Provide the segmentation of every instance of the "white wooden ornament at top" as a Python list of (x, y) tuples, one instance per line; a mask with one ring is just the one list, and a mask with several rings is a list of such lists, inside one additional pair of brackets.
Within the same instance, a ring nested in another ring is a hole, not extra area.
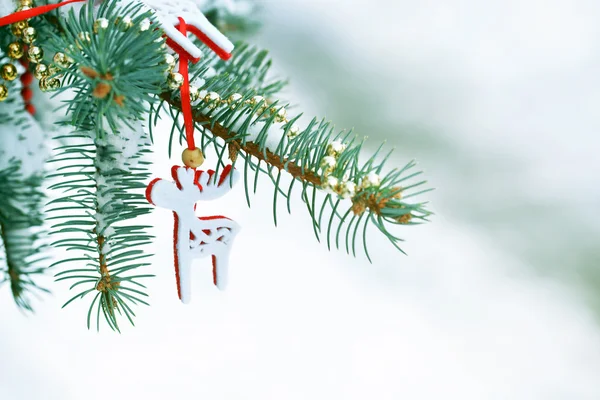
[[(210, 39), (213, 43), (226, 53), (231, 54), (234, 48), (233, 43), (214, 26), (203, 14), (194, 0), (121, 0), (120, 5), (137, 4), (142, 4), (143, 8), (154, 12), (158, 25), (164, 30), (165, 34), (182, 48), (193, 59), (201, 58), (202, 52), (200, 48), (195, 45), (193, 41), (180, 32), (176, 27), (179, 23), (179, 16), (185, 20), (187, 25), (194, 26)], [(71, 8), (78, 10), (86, 3), (74, 3), (60, 8), (61, 14), (66, 15)], [(8, 9), (5, 5), (13, 0), (0, 0), (0, 5)], [(95, 0), (95, 6), (98, 6), (103, 0)]]
[(179, 23), (179, 17), (183, 18), (187, 24), (196, 27), (202, 32), (214, 43), (225, 52), (230, 54), (233, 50), (234, 46), (232, 42), (215, 27), (204, 15), (193, 0), (138, 0), (154, 11), (159, 24), (167, 36), (175, 42), (189, 54), (192, 58), (196, 59), (202, 56), (201, 50), (188, 38), (180, 32), (176, 27)]
[(156, 178), (148, 186), (146, 190), (146, 197), (149, 202), (157, 206), (173, 210), (174, 216), (174, 261), (179, 297), (183, 303), (188, 303), (191, 298), (191, 264), (194, 258), (212, 256), (214, 284), (220, 289), (224, 289), (227, 283), (229, 253), (232, 243), (240, 228), (237, 223), (223, 216), (197, 217), (195, 213), (196, 203), (201, 200), (213, 200), (226, 194), (239, 179), (239, 173), (230, 166), (225, 168), (218, 178), (213, 170), (205, 171), (192, 169), (187, 167), (173, 166), (171, 171), (174, 182)]

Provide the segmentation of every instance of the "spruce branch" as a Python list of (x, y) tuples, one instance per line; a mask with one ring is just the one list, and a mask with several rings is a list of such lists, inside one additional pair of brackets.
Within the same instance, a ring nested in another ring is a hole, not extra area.
[[(347, 252), (356, 255), (356, 243), (361, 240), (366, 255), (370, 259), (366, 243), (368, 225), (374, 225), (402, 252), (398, 244), (402, 240), (389, 230), (392, 225), (413, 225), (427, 220), (430, 213), (426, 208), (427, 203), (406, 201), (431, 189), (414, 190), (426, 184), (424, 180), (413, 181), (422, 173), (413, 169), (417, 165), (411, 161), (403, 167), (386, 171), (386, 163), (392, 152), (380, 159), (381, 146), (364, 164), (359, 162), (363, 157), (362, 147), (364, 142), (351, 132), (337, 132), (329, 121), (313, 119), (296, 137), (300, 115), (282, 120), (278, 114), (289, 106), (276, 99), (277, 94), (285, 85), (284, 81), (269, 79), (271, 63), (267, 52), (239, 42), (230, 62), (221, 61), (206, 48), (208, 56), (191, 68), (192, 80), (201, 90), (200, 101), (196, 102), (193, 111), (197, 127), (202, 133), (202, 149), (212, 145), (219, 156), (217, 170), (225, 164), (224, 158), (229, 157), (235, 165), (240, 154), (245, 166), (244, 183), (248, 205), (250, 201), (249, 187), (253, 185), (256, 192), (259, 174), (266, 174), (275, 185), (273, 210), (275, 224), (277, 220), (277, 198), (281, 195), (286, 201), (290, 212), (290, 200), (295, 182), (299, 181), (302, 187), (301, 196), (307, 206), (317, 238), (325, 230), (329, 249), (335, 236), (335, 246), (339, 248), (344, 244)], [(156, 73), (148, 76), (146, 82), (155, 89), (136, 88), (136, 79), (129, 83), (141, 92), (159, 93), (164, 104), (156, 105), (156, 97), (146, 97), (151, 109), (150, 120), (156, 122), (160, 111), (166, 103), (174, 121), (169, 148), (169, 155), (175, 140), (184, 141), (184, 128), (176, 122), (181, 114), (179, 92), (164, 91), (164, 79), (154, 80), (161, 73), (159, 67)], [(107, 72), (89, 66), (89, 60), (110, 51), (111, 47), (95, 45), (102, 38), (94, 36), (88, 41), (92, 46), (88, 51), (95, 56), (85, 56), (74, 62), (77, 68), (71, 76), (72, 81), (79, 79), (80, 85), (70, 85), (89, 99), (97, 88), (82, 80), (82, 76), (93, 79), (102, 78)], [(64, 46), (85, 36), (93, 23), (90, 11), (82, 11), (79, 25), (70, 22), (63, 27), (72, 31), (62, 38)], [(138, 10), (123, 10), (116, 7), (115, 2), (106, 2), (99, 12), (113, 22), (117, 16)], [(70, 101), (70, 114), (76, 114), (87, 101)], [(283, 188), (282, 170), (294, 177), (287, 188)], [(135, 35), (114, 35), (131, 44)], [(86, 115), (101, 114), (98, 106)], [(341, 145), (342, 151), (332, 150), (332, 145)], [(325, 192), (325, 198), (321, 200), (316, 192)], [(254, 171), (254, 178), (248, 176), (247, 169)], [(161, 49), (155, 49), (156, 53), (163, 54)], [(69, 20), (76, 19), (72, 13)], [(129, 110), (137, 117), (135, 110)], [(102, 122), (98, 123), (102, 132)]]
[(32, 176), (24, 179), (20, 173), (21, 165), (17, 162), (13, 162), (10, 166), (0, 172), (0, 247), (2, 251), (0, 257), (0, 284), (8, 281), (15, 302), (21, 308), (28, 311), (33, 311), (30, 297), (37, 295), (37, 292), (50, 293), (47, 289), (39, 286), (34, 279), (37, 275), (43, 274), (45, 258), (38, 253), (46, 248), (41, 241), (42, 229), (41, 203), (43, 202), (44, 196), (40, 188), (42, 180), (40, 176)]
[[(168, 90), (165, 84), (169, 61), (160, 29), (139, 29), (154, 18), (151, 12), (142, 12), (140, 4), (130, 3), (123, 7), (115, 0), (110, 0), (95, 9), (91, 1), (77, 14), (72, 10), (65, 19), (51, 15), (41, 18), (44, 35), (52, 38), (45, 62), (50, 62), (52, 52), (61, 52), (67, 62), (54, 69), (51, 78), (58, 77), (64, 82), (59, 92), (73, 96), (63, 102), (62, 111), (69, 117), (63, 123), (73, 127), (73, 134), (57, 137), (56, 157), (50, 162), (57, 168), (51, 178), (59, 180), (50, 187), (63, 193), (49, 203), (55, 247), (66, 248), (70, 256), (53, 264), (67, 267), (56, 274), (57, 281), (68, 281), (76, 292), (64, 305), (85, 297), (91, 299), (87, 317), (88, 329), (93, 319), (99, 330), (101, 313), (112, 330), (120, 331), (119, 317), (125, 316), (133, 325), (134, 305), (146, 304), (144, 286), (139, 280), (152, 276), (139, 269), (148, 266), (145, 246), (153, 242), (145, 227), (132, 221), (151, 210), (142, 193), (148, 178), (148, 164), (143, 157), (148, 150), (144, 132), (135, 128), (149, 116), (150, 140), (153, 126), (165, 108), (173, 119), (169, 143), (169, 156), (176, 141), (182, 143), (185, 137), (184, 127), (178, 123), (181, 115), (179, 91)], [(382, 144), (372, 156), (364, 156), (364, 140), (350, 131), (339, 131), (328, 121), (314, 118), (300, 129), (301, 114), (288, 117), (289, 104), (277, 97), (286, 82), (271, 78), (271, 62), (266, 51), (239, 42), (230, 62), (220, 61), (204, 47), (205, 57), (190, 69), (191, 81), (201, 92), (193, 106), (193, 115), (203, 151), (212, 146), (218, 155), (216, 173), (228, 163), (243, 163), (246, 202), (250, 205), (251, 192), (256, 193), (260, 176), (266, 176), (273, 184), (273, 219), (277, 225), (277, 214), (283, 199), (290, 213), (295, 187), (300, 186), (299, 196), (306, 205), (317, 239), (325, 237), (328, 247), (344, 248), (353, 255), (361, 244), (368, 258), (367, 234), (371, 226), (377, 228), (399, 249), (400, 238), (392, 231), (395, 226), (421, 224), (430, 214), (425, 203), (413, 200), (427, 191), (413, 161), (398, 169), (388, 167), (391, 152), (384, 153)], [(108, 19), (107, 27), (96, 29), (96, 18)], [(124, 24), (124, 16), (131, 17), (131, 24)]]
[(152, 255), (142, 249), (151, 242), (152, 236), (146, 233), (147, 226), (130, 224), (132, 220), (151, 211), (142, 193), (149, 175), (144, 155), (148, 152), (146, 145), (127, 158), (128, 141), (136, 139), (140, 133), (136, 131), (124, 136), (121, 131), (105, 136), (106, 140), (95, 138), (96, 132), (75, 132), (71, 135), (55, 138), (72, 142), (57, 148), (58, 154), (51, 162), (58, 163), (69, 161), (67, 165), (60, 166), (49, 178), (60, 178), (59, 182), (51, 185), (50, 189), (63, 191), (64, 195), (49, 202), (50, 220), (64, 221), (51, 226), (51, 234), (59, 237), (51, 245), (65, 248), (74, 256), (54, 263), (51, 267), (66, 263), (69, 267), (55, 275), (57, 281), (74, 281), (70, 289), (81, 286), (76, 294), (65, 303), (63, 308), (73, 301), (93, 294), (86, 323), (90, 329), (95, 307), (96, 327), (100, 328), (100, 314), (104, 317), (111, 329), (119, 331), (118, 315), (124, 315), (133, 326), (134, 311), (132, 306), (140, 304), (147, 305), (145, 287), (139, 280), (153, 275), (137, 273), (138, 269), (150, 266), (145, 260)]
[[(96, 12), (89, 6), (82, 8), (78, 15), (71, 9), (67, 18), (59, 19), (59, 33), (54, 34), (49, 46), (53, 53), (63, 54), (66, 61), (49, 79), (60, 77), (65, 82), (59, 91), (74, 93), (73, 99), (65, 103), (65, 113), (71, 117), (70, 124), (80, 129), (88, 129), (91, 125), (100, 137), (105, 131), (116, 130), (120, 123), (135, 120), (143, 120), (147, 114), (147, 104), (155, 102), (155, 98), (166, 86), (164, 82), (166, 66), (163, 49), (165, 44), (160, 31), (151, 29), (140, 30), (141, 23), (150, 25), (153, 20), (153, 15), (150, 11), (143, 12), (141, 3), (130, 3), (121, 7), (117, 1), (102, 2)], [(105, 28), (96, 28), (95, 21), (100, 18), (110, 19), (111, 23)], [(126, 15), (132, 19), (130, 24), (117, 17)]]
[[(271, 62), (265, 52), (239, 43), (229, 64), (210, 57), (192, 69), (203, 92), (193, 108), (194, 119), (202, 135), (202, 148), (213, 145), (218, 156), (218, 165), (224, 165), (227, 157), (235, 164), (241, 155), (245, 165), (244, 184), (247, 200), (250, 206), (250, 186), (257, 190), (258, 174), (265, 173), (274, 184), (274, 220), (277, 224), (277, 197), (287, 200), (288, 210), (295, 182), (300, 181), (302, 188), (301, 195), (308, 209), (318, 240), (321, 232), (326, 232), (328, 247), (332, 246), (334, 236), (336, 248), (345, 247), (347, 252), (356, 255), (356, 242), (361, 242), (366, 255), (370, 259), (366, 243), (368, 226), (374, 225), (402, 252), (398, 244), (401, 240), (390, 231), (389, 226), (418, 224), (430, 215), (423, 202), (413, 203), (405, 200), (431, 190), (414, 191), (427, 181), (411, 181), (422, 173), (412, 171), (416, 164), (412, 161), (402, 168), (384, 172), (391, 152), (379, 159), (383, 146), (365, 162), (361, 164), (363, 141), (351, 132), (336, 132), (330, 122), (314, 119), (298, 134), (297, 122), (301, 115), (290, 118), (283, 117), (288, 106), (276, 100), (275, 95), (286, 83), (268, 79)], [(176, 122), (181, 112), (178, 93), (164, 93), (160, 96), (168, 105), (173, 118)], [(293, 177), (287, 188), (283, 188), (282, 170)], [(317, 192), (326, 192), (324, 200), (318, 199)], [(248, 176), (247, 169), (254, 170), (254, 177)], [(183, 129), (180, 129), (179, 142), (183, 140)], [(172, 133), (171, 142), (177, 139)]]

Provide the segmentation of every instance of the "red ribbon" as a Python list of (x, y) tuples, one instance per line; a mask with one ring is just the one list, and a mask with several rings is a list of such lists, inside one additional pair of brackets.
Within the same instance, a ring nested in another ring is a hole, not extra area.
[[(194, 124), (191, 105), (190, 93), (189, 70), (189, 62), (197, 63), (199, 59), (192, 58), (184, 49), (172, 40), (168, 38), (167, 43), (179, 56), (179, 73), (183, 76), (184, 80), (180, 90), (181, 100), (181, 107), (184, 119), (184, 123), (186, 134), (186, 140), (189, 150), (196, 149), (194, 137)], [(188, 26), (182, 17), (178, 17), (180, 23), (176, 27), (185, 37), (189, 31), (195, 35), (220, 57), (225, 60), (231, 59), (231, 55), (214, 43), (210, 38), (199, 29), (192, 25)]]
[(0, 18), (0, 27), (3, 26), (8, 25), (31, 18), (36, 17), (68, 4), (85, 1), (87, 0), (66, 0), (62, 2), (55, 4), (50, 4), (36, 7), (21, 11), (18, 11), (12, 14)]
[[(182, 111), (184, 119), (184, 123), (186, 132), (186, 138), (188, 149), (193, 150), (196, 148), (194, 138), (194, 124), (191, 105), (189, 75), (189, 64), (190, 58), (187, 52), (180, 48), (173, 48), (179, 55), (179, 72), (183, 77), (184, 80), (180, 90)], [(179, 31), (185, 36), (187, 36), (187, 24), (183, 18), (179, 17), (180, 24), (178, 26)]]

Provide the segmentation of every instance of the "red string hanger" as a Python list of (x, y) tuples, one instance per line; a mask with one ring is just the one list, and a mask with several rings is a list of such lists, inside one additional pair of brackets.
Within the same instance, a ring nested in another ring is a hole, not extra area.
[(85, 0), (66, 0), (59, 3), (53, 4), (44, 5), (35, 7), (20, 7), (21, 9), (14, 13), (10, 14), (6, 16), (0, 17), (0, 27), (8, 25), (42, 15), (56, 9), (69, 4), (87, 1)]
[[(197, 63), (200, 58), (195, 58), (178, 43), (168, 37), (167, 43), (179, 56), (179, 72), (183, 77), (183, 83), (180, 89), (181, 101), (181, 107), (183, 115), (186, 135), (187, 149), (183, 151), (182, 159), (185, 165), (192, 168), (200, 166), (204, 160), (201, 150), (196, 147), (194, 137), (194, 123), (191, 105), (189, 73), (189, 62)], [(233, 45), (225, 37), (225, 41), (221, 40), (224, 36), (219, 32), (214, 41), (207, 33), (205, 33), (199, 28), (193, 25), (188, 25), (183, 17), (178, 17), (179, 23), (176, 27), (181, 34), (187, 38), (188, 31), (194, 34), (221, 58), (225, 60), (231, 59), (231, 52)], [(221, 43), (225, 43), (223, 47), (217, 44), (219, 38)], [(210, 27), (214, 28), (211, 23)]]

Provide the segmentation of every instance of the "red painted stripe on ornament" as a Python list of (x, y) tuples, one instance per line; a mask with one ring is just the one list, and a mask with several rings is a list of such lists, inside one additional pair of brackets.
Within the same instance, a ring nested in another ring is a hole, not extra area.
[(171, 175), (179, 190), (181, 190), (183, 189), (178, 177), (177, 171), (182, 167), (175, 165), (171, 167)]
[(150, 204), (155, 205), (152, 200), (151, 194), (154, 186), (157, 182), (161, 180), (161, 178), (156, 178), (150, 182), (147, 187), (145, 191), (145, 196), (147, 200)]
[(227, 165), (224, 169), (219, 181), (218, 186), (221, 186), (222, 184), (230, 173), (232, 169), (232, 167), (231, 165)]
[(181, 301), (181, 291), (180, 276), (179, 267), (178, 244), (179, 236), (178, 232), (179, 222), (176, 212), (173, 212), (174, 218), (174, 234), (173, 232), (174, 238), (173, 242), (174, 260), (175, 272), (177, 288), (178, 296)]
[(188, 25), (188, 30), (198, 37), (202, 42), (206, 45), (222, 59), (224, 60), (228, 60), (231, 58), (232, 54), (226, 51), (220, 47), (209, 37), (198, 28), (192, 25)]
[(217, 275), (216, 268), (217, 260), (215, 255), (212, 255), (213, 274), (213, 281), (214, 285), (217, 285)]
[(197, 217), (201, 220), (208, 220), (223, 219), (230, 220), (230, 218), (223, 216), (218, 215), (216, 216), (211, 216)]
[[(198, 187), (201, 192), (203, 191), (203, 188), (199, 181), (201, 176), (204, 172), (205, 171), (200, 170), (196, 170), (194, 177), (194, 184)], [(194, 206), (194, 211), (196, 208), (196, 203)]]
[(166, 42), (166, 44), (178, 54), (185, 53), (188, 55), (188, 60), (195, 64), (200, 61), (200, 58), (192, 58), (190, 54), (178, 44), (174, 41), (171, 39), (167, 37)]

